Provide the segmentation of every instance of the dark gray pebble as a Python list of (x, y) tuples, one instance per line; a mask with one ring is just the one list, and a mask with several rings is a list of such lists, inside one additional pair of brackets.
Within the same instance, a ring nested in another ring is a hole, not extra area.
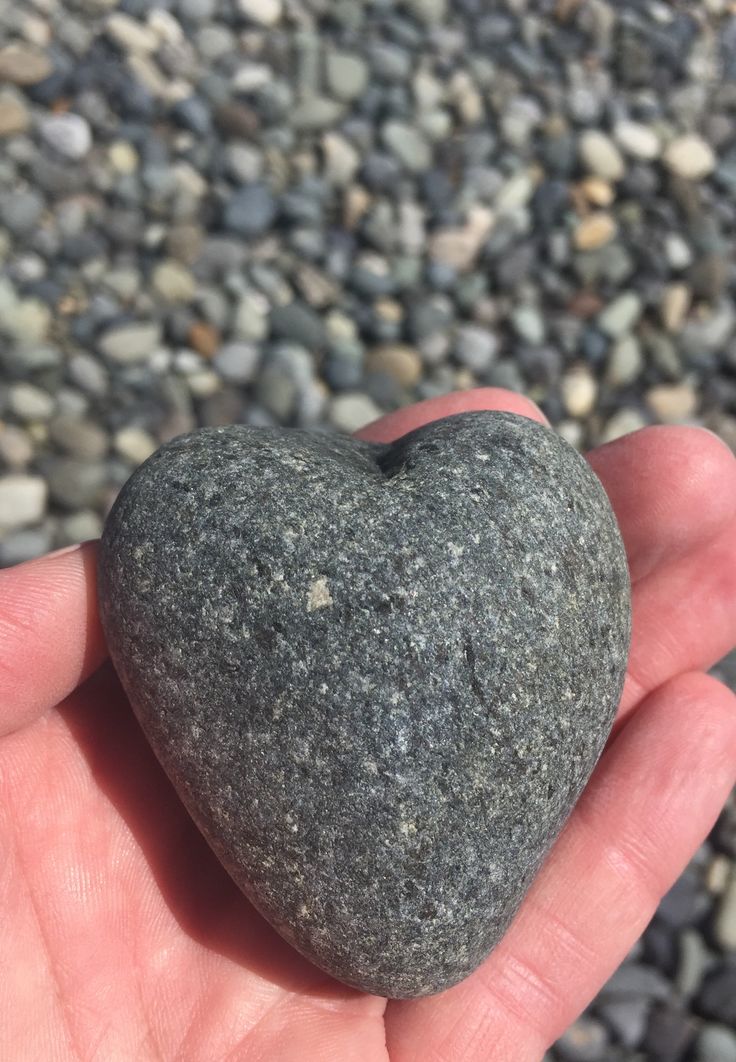
[(178, 792), (221, 860), (258, 909), (294, 946), (326, 971), (356, 987), (397, 998), (440, 991), (471, 973), (500, 939), (601, 752), (618, 703), (627, 656), (630, 619), (628, 571), (619, 532), (603, 489), (583, 459), (549, 429), (509, 414), (474, 413), (436, 422), (387, 447), (322, 434), (230, 427), (180, 438), (156, 453), (126, 485), (106, 525), (100, 559), (100, 602), (111, 653), (140, 721)]

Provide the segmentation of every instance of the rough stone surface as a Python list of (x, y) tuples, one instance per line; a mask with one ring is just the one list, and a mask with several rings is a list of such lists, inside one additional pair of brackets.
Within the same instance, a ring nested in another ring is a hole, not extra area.
[(500, 938), (600, 754), (618, 703), (629, 640), (629, 582), (623, 547), (606, 496), (584, 461), (549, 429), (509, 414), (472, 413), (437, 422), (388, 447), (315, 433), (235, 427), (207, 430), (177, 439), (154, 455), (123, 489), (104, 531), (100, 564), (101, 610), (114, 661), (147, 735), (193, 817), (246, 895), (293, 945), (328, 972), (357, 987), (396, 997), (418, 996), (445, 988), (473, 971)]

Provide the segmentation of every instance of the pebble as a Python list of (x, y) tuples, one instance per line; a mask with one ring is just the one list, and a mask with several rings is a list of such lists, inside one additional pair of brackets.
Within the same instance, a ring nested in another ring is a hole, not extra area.
[(580, 189), (587, 200), (593, 205), (599, 207), (610, 207), (613, 203), (616, 197), (615, 188), (610, 182), (598, 177), (592, 176), (584, 179), (580, 185)]
[(683, 997), (689, 997), (695, 994), (700, 987), (705, 972), (710, 962), (710, 955), (699, 932), (694, 929), (684, 928), (679, 937), (677, 966), (674, 983), (677, 989)]
[(663, 159), (666, 166), (675, 175), (689, 181), (699, 181), (709, 176), (716, 167), (717, 160), (715, 154), (709, 144), (697, 134), (687, 134), (671, 141), (667, 146), (664, 152)]
[(106, 34), (125, 52), (140, 56), (145, 56), (156, 52), (159, 46), (159, 41), (154, 31), (123, 12), (116, 11), (109, 16), (105, 24)]
[(17, 426), (0, 421), (0, 461), (8, 468), (14, 470), (23, 470), (30, 464), (34, 453), (33, 443), (26, 432)]
[(117, 430), (113, 438), (113, 445), (117, 454), (130, 464), (136, 466), (144, 462), (158, 447), (156, 440), (146, 431), (142, 428), (132, 425)]
[(421, 356), (415, 348), (404, 344), (386, 344), (373, 349), (368, 353), (365, 364), (368, 371), (387, 375), (403, 388), (411, 389), (416, 386), (422, 374), (422, 361)]
[(154, 322), (138, 322), (119, 326), (111, 329), (103, 334), (98, 341), (99, 350), (108, 360), (121, 365), (134, 364), (146, 360), (160, 344), (162, 336), (160, 323)]
[(720, 899), (713, 925), (713, 933), (716, 943), (725, 951), (736, 952), (736, 863), (731, 866), (730, 879)]
[(385, 145), (404, 166), (408, 170), (413, 173), (423, 172), (431, 165), (432, 153), (430, 146), (420, 132), (412, 126), (398, 121), (389, 121), (382, 127), (382, 138)]
[(254, 344), (242, 342), (230, 342), (221, 347), (214, 357), (213, 365), (224, 379), (232, 383), (243, 384), (251, 382), (256, 374), (260, 361), (260, 353), (258, 347)]
[(98, 424), (91, 420), (68, 414), (63, 414), (54, 418), (49, 425), (49, 437), (64, 453), (74, 456), (93, 459), (103, 457), (108, 451), (108, 435)]
[(52, 546), (52, 531), (48, 522), (38, 527), (27, 528), (4, 534), (0, 542), (0, 567), (9, 567), (41, 556), (49, 552)]
[(618, 148), (612, 139), (604, 133), (596, 130), (586, 130), (580, 137), (579, 146), (581, 160), (588, 171), (607, 181), (618, 182), (624, 177), (626, 170), (625, 162)]
[(270, 28), (274, 26), (281, 20), (283, 12), (283, 5), (282, 0), (236, 0), (238, 9), (251, 21), (261, 26)]
[(192, 300), (196, 291), (196, 283), (192, 273), (181, 264), (173, 260), (168, 260), (160, 263), (155, 269), (152, 276), (152, 284), (156, 293), (167, 302), (174, 303), (186, 303)]
[(472, 371), (478, 373), (482, 373), (488, 369), (497, 358), (500, 344), (498, 338), (495, 333), (486, 328), (473, 325), (463, 325), (456, 330), (454, 340), (454, 348), (456, 356), (460, 363)]
[(736, 1031), (724, 1025), (707, 1024), (698, 1033), (695, 1043), (695, 1062), (736, 1062)]
[(598, 326), (603, 333), (614, 339), (621, 337), (634, 328), (642, 314), (643, 308), (641, 299), (635, 292), (624, 292), (607, 305), (600, 314), (597, 321)]
[(59, 517), (57, 528), (57, 545), (60, 549), (65, 546), (98, 539), (102, 533), (103, 522), (99, 514), (91, 510), (81, 510), (75, 513)]
[(329, 404), (328, 412), (331, 423), (339, 430), (348, 434), (354, 433), (380, 417), (382, 411), (369, 396), (358, 392), (341, 394), (332, 398)]
[(693, 261), (693, 252), (688, 242), (679, 233), (668, 233), (665, 239), (664, 247), (667, 260), (672, 269), (679, 271), (685, 270), (691, 266)]
[(139, 156), (133, 145), (126, 141), (119, 140), (112, 143), (108, 149), (108, 157), (112, 166), (117, 173), (128, 176), (138, 171), (140, 161)]
[(232, 195), (225, 207), (224, 216), (224, 224), (228, 230), (244, 237), (250, 238), (259, 236), (266, 232), (275, 220), (278, 208), (275, 200), (268, 186), (262, 183), (254, 183), (241, 189)]
[(698, 396), (690, 382), (684, 382), (679, 384), (661, 385), (650, 388), (646, 393), (646, 402), (651, 411), (660, 422), (666, 424), (675, 424), (683, 422), (693, 417), (698, 407)]
[(514, 308), (510, 316), (511, 322), (519, 338), (532, 345), (538, 346), (544, 343), (546, 336), (546, 328), (544, 320), (539, 310), (535, 305), (523, 304)]
[(692, 294), (690, 289), (685, 283), (673, 283), (664, 288), (660, 310), (662, 322), (667, 331), (673, 334), (679, 333), (687, 316), (691, 304)]
[(47, 501), (47, 485), (44, 479), (33, 475), (12, 474), (0, 476), (0, 527), (4, 531), (23, 527), (40, 521), (45, 514)]
[(32, 384), (25, 382), (19, 382), (11, 386), (8, 392), (8, 402), (10, 410), (19, 418), (25, 421), (46, 420), (53, 414), (55, 406), (54, 398), (46, 391)]
[(0, 93), (0, 137), (10, 136), (24, 132), (30, 127), (30, 113), (23, 99), (14, 92), (3, 89)]
[(598, 393), (598, 386), (595, 378), (587, 367), (582, 365), (567, 372), (562, 378), (560, 387), (562, 400), (566, 410), (573, 418), (585, 418), (593, 411)]
[(50, 116), (42, 120), (40, 124), (40, 131), (41, 135), (48, 145), (61, 155), (72, 161), (79, 161), (87, 155), (92, 146), (92, 134), (88, 122), (81, 115), (69, 113)]
[(618, 339), (612, 346), (610, 351), (606, 374), (606, 382), (613, 387), (624, 387), (633, 383), (640, 375), (644, 367), (644, 361), (640, 343), (636, 335), (628, 334)]
[(736, 957), (732, 957), (714, 967), (706, 976), (698, 998), (697, 1005), (700, 1014), (717, 1022), (736, 1029)]
[(555, 1045), (555, 1051), (564, 1062), (606, 1062), (608, 1057), (609, 1041), (605, 1027), (593, 1017), (584, 1015), (568, 1028), (557, 1041)]
[(209, 322), (203, 321), (193, 321), (190, 326), (187, 333), (188, 342), (197, 353), (206, 358), (213, 358), (221, 343), (221, 336), (219, 330)]
[(53, 65), (48, 55), (38, 49), (23, 43), (11, 43), (0, 49), (0, 82), (4, 81), (23, 87), (36, 85), (50, 76), (53, 71)]
[(661, 139), (655, 129), (636, 121), (623, 120), (615, 124), (613, 132), (614, 138), (622, 150), (632, 157), (646, 161), (653, 161), (660, 156), (662, 149)]
[(721, 895), (725, 892), (728, 885), (731, 874), (731, 862), (727, 856), (722, 854), (716, 854), (709, 864), (705, 878), (705, 884), (708, 891), (714, 895)]
[(326, 343), (326, 333), (323, 318), (305, 303), (300, 300), (294, 300), (286, 305), (274, 307), (271, 313), (271, 327), (274, 334), (281, 338), (299, 343), (314, 353), (323, 349)]
[(349, 102), (361, 97), (365, 91), (368, 83), (369, 71), (368, 65), (363, 58), (355, 54), (328, 50), (325, 59), (325, 74), (330, 92), (338, 100)]
[(590, 214), (580, 220), (574, 232), (574, 241), (576, 249), (580, 251), (594, 251), (608, 244), (616, 236), (618, 229), (615, 219), (608, 213), (602, 211), (598, 211)]
[(484, 208), (480, 207), (470, 212), (466, 225), (456, 228), (440, 228), (428, 240), (428, 252), (430, 257), (461, 272), (468, 270), (474, 265), (484, 241), (493, 227), (494, 215)]

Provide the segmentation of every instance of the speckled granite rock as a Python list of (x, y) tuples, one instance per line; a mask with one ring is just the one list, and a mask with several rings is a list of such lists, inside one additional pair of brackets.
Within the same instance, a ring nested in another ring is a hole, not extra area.
[(441, 990), (472, 972), (499, 939), (600, 754), (619, 700), (628, 647), (630, 619), (628, 571), (619, 533), (603, 490), (583, 459), (550, 430), (509, 414), (472, 413), (434, 423), (387, 447), (322, 434), (241, 427), (209, 429), (176, 440), (155, 454), (126, 485), (104, 529), (100, 571), (102, 614), (114, 662), (157, 755), (216, 853), (257, 908), (302, 953), (346, 983), (392, 997), (412, 997)]

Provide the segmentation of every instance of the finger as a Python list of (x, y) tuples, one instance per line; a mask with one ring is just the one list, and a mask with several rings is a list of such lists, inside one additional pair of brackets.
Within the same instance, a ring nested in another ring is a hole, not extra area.
[(736, 459), (726, 445), (711, 433), (700, 428), (652, 427), (631, 434), (591, 452), (587, 459), (605, 487), (614, 509), (624, 538), (633, 581), (707, 542), (736, 518)]
[(714, 680), (701, 674), (681, 676), (649, 697), (645, 710), (635, 715), (604, 755), (590, 783), (505, 938), (475, 975), (442, 995), (408, 1003), (390, 1003), (387, 1012), (387, 1043), (392, 1062), (415, 1062), (429, 1058), (460, 1058), (467, 1062), (538, 1062), (545, 1049), (576, 1017), (624, 957), (651, 918), (662, 895), (669, 888), (713, 824), (736, 779), (736, 697)]
[(92, 543), (0, 571), (0, 737), (34, 721), (41, 714), (62, 700), (101, 663), (106, 654), (96, 606), (96, 545)]
[(357, 433), (357, 437), (365, 441), (376, 442), (390, 442), (413, 430), (439, 419), (460, 413), (485, 410), (514, 413), (547, 425), (547, 420), (537, 406), (522, 395), (500, 388), (480, 388), (468, 391), (452, 393), (427, 400), (391, 413), (370, 424)]
[(635, 586), (633, 593), (633, 637), (619, 719), (624, 718), (645, 696), (676, 675), (693, 670), (707, 670), (736, 646), (736, 520), (732, 523), (711, 543), (670, 564), (659, 567)]

